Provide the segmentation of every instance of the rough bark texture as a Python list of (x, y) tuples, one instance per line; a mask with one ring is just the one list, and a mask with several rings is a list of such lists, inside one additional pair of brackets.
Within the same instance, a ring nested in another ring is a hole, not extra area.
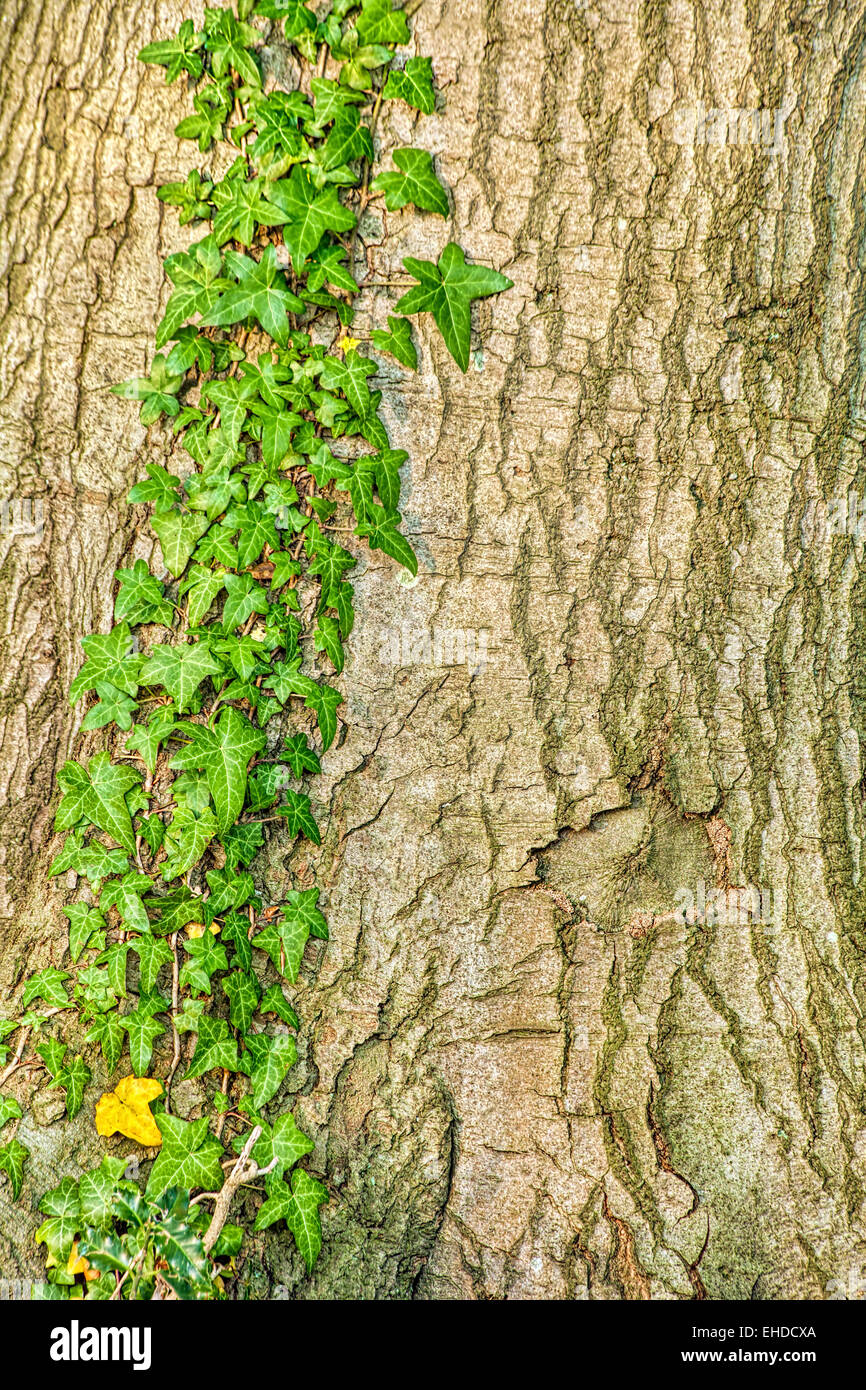
[[(382, 373), (394, 444), (410, 450), (404, 516), (422, 560), (418, 584), (402, 587), (389, 560), (359, 552), (359, 616), (343, 681), (347, 731), (314, 787), (329, 828), (321, 854), (271, 841), (261, 872), (276, 896), (293, 870), (322, 885), (333, 941), (309, 954), (297, 1003), (306, 1028), (297, 1113), (318, 1139), (313, 1165), (334, 1187), (321, 1263), (308, 1282), (290, 1245), (270, 1237), (255, 1246), (243, 1273), (250, 1295), (407, 1298), (819, 1298), (860, 1285), (866, 1257), (863, 984), (863, 545), (857, 534), (828, 534), (826, 502), (865, 490), (862, 351), (866, 6), (550, 0), (425, 0), (413, 21), (420, 51), (431, 54), (445, 109), (421, 131), (454, 195), (453, 239), (513, 277), (516, 289), (480, 307), (478, 349), (463, 378), (426, 322), (420, 374)], [(137, 49), (189, 11), (180, 4), (7, 0), (0, 22), (3, 484), (7, 495), (45, 499), (43, 539), (4, 536), (2, 985), (63, 954), (62, 884), (45, 887), (55, 770), (73, 745), (77, 719), (64, 700), (85, 633), (109, 622), (114, 566), (150, 546), (146, 525), (122, 500), (148, 454), (166, 451), (105, 388), (146, 364), (164, 291), (160, 257), (187, 240), (153, 186), (185, 172), (194, 156), (171, 135), (187, 99), (134, 61)], [(70, 1128), (39, 1097), (20, 1135), (35, 1147), (31, 1179), (17, 1208), (0, 1179), (0, 1267), (32, 1271), (33, 1202), (58, 1170), (93, 1154), (92, 1102)], [(777, 148), (683, 138), (683, 111), (780, 108), (785, 130)], [(441, 222), (409, 212), (364, 224), (371, 265), (398, 274), (401, 255), (437, 253), (448, 236)], [(391, 632), (489, 631), (484, 669), (391, 657)], [(727, 922), (684, 922), (677, 906), (701, 884), (730, 891)], [(382, 129), (383, 148), (412, 134), (405, 109)], [(763, 887), (767, 921), (730, 908)], [(364, 306), (381, 323), (382, 291)]]

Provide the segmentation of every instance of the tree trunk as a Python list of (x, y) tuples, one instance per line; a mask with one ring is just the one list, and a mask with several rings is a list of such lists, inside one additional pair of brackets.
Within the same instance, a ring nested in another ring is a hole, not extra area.
[[(346, 732), (314, 786), (328, 831), (321, 851), (294, 851), (290, 866), (322, 886), (332, 941), (309, 951), (297, 1000), (305, 1032), (296, 1116), (318, 1138), (311, 1164), (333, 1187), (322, 1256), (311, 1281), (280, 1237), (256, 1238), (242, 1275), (252, 1295), (390, 1298), (823, 1298), (864, 1288), (863, 771), (864, 366), (861, 359), (866, 5), (720, 7), (712, 0), (671, 4), (424, 0), (413, 21), (420, 52), (431, 54), (445, 109), (418, 133), (454, 194), (453, 227), (413, 213), (378, 215), (362, 228), (375, 278), (398, 277), (403, 254), (436, 255), (448, 238), (514, 278), (515, 289), (480, 305), (476, 349), (464, 378), (426, 321), (418, 376), (382, 368), (392, 444), (410, 450), (404, 519), (420, 557), (419, 582), (401, 586), (389, 559), (358, 547), (357, 621), (344, 678)], [(73, 747), (78, 719), (65, 700), (84, 634), (110, 623), (114, 567), (152, 545), (144, 516), (123, 503), (128, 483), (171, 446), (106, 389), (149, 361), (164, 288), (161, 257), (189, 240), (154, 188), (187, 172), (194, 156), (171, 134), (188, 98), (136, 62), (136, 51), (196, 5), (8, 0), (2, 26), (3, 460), (5, 495), (43, 503), (43, 534), (12, 535), (37, 514), (5, 512), (6, 659), (3, 676), (3, 987), (64, 953), (63, 882), (48, 882), (56, 769)], [(34, 1271), (32, 1204), (63, 1163), (72, 1171), (92, 1146), (92, 1098), (71, 1127), (37, 1105), (20, 1133), (35, 1151), (24, 1199), (13, 1209), (0, 1182), (0, 1272)], [(287, 886), (287, 841), (275, 833), (257, 868), (274, 898)], [(384, 150), (413, 138), (405, 108), (380, 130)], [(381, 288), (361, 300), (360, 325), (384, 319)]]

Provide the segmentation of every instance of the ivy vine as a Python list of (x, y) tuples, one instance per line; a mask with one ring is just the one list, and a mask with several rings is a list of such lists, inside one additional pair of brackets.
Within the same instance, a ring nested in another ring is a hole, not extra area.
[[(147, 45), (139, 58), (189, 82), (193, 109), (175, 133), (196, 143), (206, 165), (157, 190), (185, 224), (210, 223), (208, 233), (164, 262), (171, 287), (149, 372), (112, 389), (139, 404), (143, 425), (168, 425), (192, 463), (187, 477), (152, 462), (128, 499), (147, 506), (164, 563), (152, 569), (141, 558), (118, 572), (113, 628), (84, 639), (85, 660), (69, 691), (71, 702), (86, 701), (82, 730), (110, 730), (109, 748), (63, 766), (55, 828), (68, 834), (50, 872), (76, 874), (80, 895), (69, 907), (68, 967), (40, 969), (24, 985), (21, 1014), (0, 1021), (1, 1084), (26, 1064), (44, 1067), (73, 1117), (82, 1106), (92, 1070), (59, 1034), (73, 1010), (113, 1074), (127, 1055), (130, 1072), (95, 1107), (98, 1132), (129, 1136), (153, 1157), (143, 1191), (124, 1159), (108, 1154), (94, 1171), (64, 1179), (41, 1199), (37, 1240), (47, 1248), (47, 1298), (222, 1297), (245, 1232), (226, 1221), (236, 1190), (256, 1177), (265, 1188), (254, 1229), (285, 1222), (309, 1270), (318, 1256), (327, 1187), (301, 1164), (314, 1147), (279, 1098), (297, 1055), (298, 1018), (283, 989), (296, 981), (309, 938), (328, 939), (317, 887), (299, 879), (280, 904), (264, 903), (251, 868), (273, 822), (319, 846), (322, 837), (306, 784), (337, 735), (343, 696), (334, 684), (354, 622), (351, 552), (337, 537), (352, 532), (414, 574), (417, 563), (398, 511), (405, 451), (392, 449), (370, 381), (379, 369), (350, 334), (358, 283), (360, 222), (370, 201), (448, 218), (450, 202), (427, 151), (394, 150), (394, 168), (370, 179), (376, 125), (383, 101), (401, 102), (428, 116), (437, 104), (430, 58), (394, 54), (410, 40), (406, 12), (382, 0), (333, 0), (324, 15), (298, 0), (240, 0), (237, 9), (207, 8), (201, 32), (187, 19), (174, 37)], [(418, 365), (408, 314), (431, 313), (461, 370), (469, 366), (471, 302), (512, 284), (498, 271), (470, 264), (452, 241), (434, 263), (406, 257), (402, 265), (414, 282), (369, 341), (411, 371)], [(22, 1108), (11, 1096), (0, 1097), (0, 1166), (19, 1197), (28, 1153), (16, 1135)], [(299, 88), (287, 92), (263, 76), (260, 47), (280, 42), (280, 29), (300, 65)], [(172, 1111), (172, 1086), (177, 1075), (208, 1080), (212, 1113), (186, 1121)]]

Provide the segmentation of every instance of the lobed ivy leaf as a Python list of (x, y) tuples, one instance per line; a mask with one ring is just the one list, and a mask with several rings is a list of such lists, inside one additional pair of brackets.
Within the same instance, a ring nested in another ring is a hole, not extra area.
[(166, 67), (166, 82), (170, 84), (184, 71), (197, 80), (203, 73), (203, 64), (197, 52), (202, 46), (203, 35), (195, 32), (192, 20), (188, 18), (181, 23), (178, 34), (174, 37), (149, 44), (140, 50), (138, 56), (141, 62), (156, 64)]
[(405, 44), (409, 42), (410, 35), (406, 16), (402, 9), (392, 7), (392, 0), (362, 0), (362, 11), (356, 22), (357, 33), (363, 44)]
[(282, 1178), (273, 1173), (266, 1180), (267, 1199), (262, 1205), (256, 1218), (255, 1229), (261, 1231), (280, 1219), (285, 1220), (295, 1239), (296, 1245), (306, 1264), (308, 1271), (312, 1270), (321, 1248), (322, 1238), (319, 1209), (328, 1199), (327, 1188), (300, 1168), (296, 1168), (292, 1174), (291, 1188)]
[(228, 961), (224, 945), (219, 944), (211, 931), (206, 931), (200, 936), (186, 939), (183, 944), (190, 958), (184, 965), (181, 971), (181, 983), (202, 994), (211, 994), (211, 978), (216, 972), (228, 969)]
[(211, 216), (210, 195), (213, 189), (213, 182), (202, 178), (198, 170), (193, 169), (183, 181), (170, 182), (159, 187), (157, 191), (157, 197), (164, 202), (179, 208), (179, 222), (182, 227), (193, 221), (206, 219)]
[(223, 125), (229, 114), (232, 103), (227, 84), (210, 82), (193, 96), (194, 114), (181, 120), (175, 129), (175, 134), (182, 139), (196, 140), (202, 153), (207, 152), (214, 140), (221, 138), (223, 133)]
[(199, 861), (218, 830), (218, 822), (213, 812), (207, 808), (198, 813), (187, 807), (179, 807), (167, 827), (164, 845), (168, 855), (162, 867), (163, 880), (167, 882), (184, 875)]
[(211, 55), (214, 74), (218, 79), (232, 69), (251, 87), (261, 87), (261, 75), (255, 60), (248, 50), (262, 41), (259, 33), (249, 25), (237, 19), (231, 11), (217, 8), (205, 8), (204, 46)]
[(277, 814), (285, 817), (288, 831), (293, 837), (302, 834), (313, 843), (317, 845), (321, 845), (321, 833), (312, 811), (309, 796), (287, 789), (285, 793), (285, 801), (277, 809)]
[(75, 964), (87, 946), (104, 946), (105, 934), (107, 925), (101, 912), (86, 902), (76, 902), (64, 908), (63, 912), (69, 918), (69, 946), (71, 962)]
[[(126, 1169), (126, 1159), (105, 1154), (99, 1167), (84, 1173), (79, 1181), (79, 1199), (83, 1226), (106, 1231), (113, 1223), (113, 1204), (116, 1191)], [(97, 1108), (97, 1129), (99, 1133), (113, 1132), (99, 1128), (99, 1102)], [(162, 1089), (159, 1083), (148, 1083), (158, 1086), (157, 1095)]]
[(65, 1263), (69, 1256), (74, 1239), (79, 1230), (81, 1218), (78, 1184), (70, 1177), (64, 1177), (59, 1185), (42, 1198), (39, 1209), (47, 1218), (36, 1231), (35, 1237), (36, 1243), (44, 1243), (57, 1264)]
[(249, 1031), (261, 994), (261, 989), (255, 976), (243, 970), (236, 970), (228, 975), (221, 983), (230, 1002), (230, 1018), (232, 1026), (244, 1034)]
[(204, 325), (223, 326), (235, 324), (250, 317), (256, 318), (263, 329), (281, 346), (285, 346), (288, 338), (288, 314), (303, 312), (303, 301), (289, 289), (284, 275), (276, 258), (275, 248), (269, 244), (265, 249), (259, 262), (239, 256), (237, 284), (224, 292), (215, 305), (200, 320)]
[(172, 510), (179, 500), (180, 479), (166, 470), (163, 466), (155, 463), (148, 463), (145, 468), (149, 478), (133, 486), (128, 495), (128, 502), (133, 503), (151, 503), (156, 513)]
[(208, 528), (208, 518), (200, 513), (173, 510), (154, 515), (151, 519), (151, 525), (159, 541), (166, 567), (175, 578), (182, 574), (198, 542)]
[(177, 646), (157, 645), (141, 670), (142, 683), (150, 685), (161, 685), (171, 696), (178, 712), (182, 712), (189, 707), (202, 681), (209, 677), (221, 674), (223, 666), (214, 656), (207, 642), (192, 642)]
[(42, 999), (49, 1007), (63, 1009), (69, 1006), (70, 1001), (65, 988), (65, 982), (69, 977), (69, 972), (61, 971), (50, 965), (31, 976), (24, 989), (22, 996), (22, 1003), (24, 1008), (37, 999)]
[(404, 365), (412, 370), (417, 370), (417, 352), (412, 340), (410, 322), (405, 318), (388, 314), (388, 330), (374, 329), (371, 333), (371, 340), (374, 347), (381, 351), (388, 352)]
[(435, 173), (431, 156), (428, 152), (413, 148), (398, 148), (393, 153), (393, 159), (398, 171), (386, 171), (379, 174), (371, 185), (371, 191), (385, 194), (387, 210), (396, 210), (413, 203), (418, 209), (433, 211), (447, 218), (450, 211), (446, 192)]
[(295, 1011), (287, 1002), (279, 984), (274, 984), (266, 990), (258, 1009), (261, 1014), (274, 1013), (285, 1023), (296, 1029), (300, 1026), (298, 1016)]
[(283, 224), (287, 219), (286, 214), (268, 200), (269, 184), (262, 178), (245, 179), (241, 176), (235, 175), (227, 177), (215, 185), (212, 195), (212, 201), (218, 210), (213, 220), (213, 234), (220, 247), (230, 240), (234, 240), (246, 246), (251, 246), (255, 239), (257, 226), (269, 227)]
[(115, 578), (120, 581), (120, 588), (115, 603), (114, 615), (116, 622), (125, 619), (132, 624), (158, 622), (170, 628), (173, 620), (173, 607), (164, 597), (164, 585), (151, 574), (146, 562), (138, 558), (131, 568), (116, 571)]
[(132, 633), (127, 622), (120, 622), (107, 634), (96, 634), (82, 639), (82, 645), (87, 659), (70, 686), (70, 703), (75, 703), (83, 692), (94, 688), (99, 684), (108, 684), (134, 698), (139, 688), (138, 678), (143, 658), (134, 654)]
[(151, 1171), (146, 1190), (147, 1197), (153, 1199), (160, 1197), (170, 1188), (191, 1189), (219, 1189), (222, 1185), (223, 1176), (221, 1167), (222, 1145), (208, 1133), (208, 1122), (206, 1118), (188, 1122), (167, 1114), (160, 1114), (154, 1117), (163, 1139), (161, 1150)]
[[(355, 226), (355, 215), (342, 205), (335, 188), (318, 189), (304, 168), (298, 164), (293, 170), (290, 178), (276, 181), (270, 191), (270, 199), (286, 216), (283, 238), (296, 272), (302, 268), (306, 259), (315, 251), (326, 232), (347, 232)], [(282, 346), (287, 340), (272, 334)]]
[(389, 71), (383, 91), (384, 98), (400, 99), (425, 114), (431, 114), (435, 107), (435, 94), (433, 86), (432, 61), (429, 57), (416, 56), (409, 59), (403, 69), (393, 69)]
[[(95, 1018), (86, 1038), (87, 1042), (99, 1043), (109, 1071), (113, 1072), (119, 1062), (123, 1047), (125, 1032), (122, 1020), (116, 1011), (106, 1011)], [(142, 938), (143, 941), (151, 938)]]
[(166, 940), (148, 934), (133, 940), (130, 944), (139, 959), (141, 987), (148, 992), (154, 989), (161, 969), (172, 962), (173, 954)]
[(152, 881), (149, 876), (137, 871), (129, 871), (119, 880), (113, 880), (105, 884), (100, 895), (100, 908), (104, 910), (113, 906), (117, 908), (126, 930), (132, 930), (142, 933), (150, 933), (150, 923), (141, 895), (152, 888)]
[(399, 300), (396, 307), (406, 313), (427, 311), (432, 313), (450, 353), (463, 371), (467, 371), (471, 334), (470, 304), (473, 300), (494, 294), (511, 287), (513, 282), (498, 272), (486, 267), (466, 265), (464, 251), (454, 243), (449, 243), (442, 253), (437, 264), (406, 257), (403, 262), (405, 268), (419, 283)]
[(151, 1013), (140, 1007), (123, 1016), (121, 1022), (128, 1035), (131, 1061), (135, 1076), (139, 1078), (145, 1077), (150, 1065), (154, 1043), (166, 1030)]
[(24, 1165), (31, 1152), (15, 1137), (0, 1146), (0, 1171), (5, 1171), (9, 1178), (13, 1197), (16, 1201), (20, 1195), (23, 1183), (23, 1175)]
[(175, 725), (175, 712), (173, 707), (160, 706), (150, 716), (146, 723), (142, 722), (136, 724), (125, 745), (126, 750), (138, 752), (144, 762), (149, 773), (154, 774), (161, 745), (170, 737)]
[(160, 347), (175, 338), (181, 325), (196, 313), (205, 314), (216, 304), (222, 291), (230, 287), (231, 282), (223, 273), (223, 261), (216, 235), (210, 234), (186, 251), (173, 254), (165, 260), (165, 269), (175, 287), (168, 299), (164, 316), (157, 330), (156, 345)]
[(277, 1093), (287, 1073), (297, 1060), (297, 1047), (294, 1039), (287, 1034), (268, 1035), (264, 1034), (255, 1034), (244, 1037), (245, 1050), (241, 1058), (241, 1066), (248, 1071), (252, 1085), (252, 1103), (257, 1110), (267, 1104)]
[(19, 1103), (14, 1097), (4, 1096), (0, 1096), (0, 1130), (12, 1119), (18, 1119), (22, 1118), (22, 1111)]
[(177, 395), (183, 383), (183, 375), (171, 375), (167, 370), (165, 358), (157, 354), (152, 363), (150, 375), (146, 377), (135, 377), (111, 387), (113, 393), (123, 398), (140, 401), (142, 405), (140, 418), (143, 425), (148, 426), (164, 413), (172, 417), (179, 413), (180, 407)]
[(250, 760), (265, 746), (265, 735), (255, 728), (246, 717), (233, 708), (226, 708), (213, 729), (185, 722), (178, 726), (178, 731), (189, 738), (189, 744), (173, 757), (171, 766), (178, 769), (199, 768), (205, 771), (216, 811), (218, 831), (225, 832), (235, 823), (243, 807), (247, 782), (247, 771)]
[(226, 862), (228, 870), (233, 870), (240, 865), (245, 866), (251, 862), (264, 842), (264, 835), (261, 825), (257, 822), (247, 822), (234, 825), (220, 835), (220, 840), (226, 853)]
[(236, 1070), (238, 1066), (238, 1054), (237, 1043), (229, 1031), (227, 1023), (222, 1019), (215, 1019), (203, 1014), (198, 1028), (196, 1048), (191, 1062), (184, 1079), (189, 1080), (215, 1069)]

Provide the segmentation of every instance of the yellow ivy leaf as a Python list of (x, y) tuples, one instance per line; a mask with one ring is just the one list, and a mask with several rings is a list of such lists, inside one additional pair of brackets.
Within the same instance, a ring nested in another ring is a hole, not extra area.
[[(196, 922), (192, 922), (187, 925), (186, 930), (187, 936), (192, 939), (201, 938), (204, 934), (206, 929), (203, 923)], [(218, 935), (221, 929), (217, 923), (211, 923), (210, 930), (213, 935)]]
[(91, 1268), (86, 1257), (78, 1255), (79, 1244), (76, 1240), (73, 1244), (67, 1264), (67, 1273), (74, 1276), (83, 1272), (86, 1282), (99, 1279), (99, 1273)]
[(340, 335), (335, 346), (345, 353), (351, 350), (355, 350), (360, 346), (363, 341), (348, 335), (344, 330)]
[(145, 1146), (154, 1147), (161, 1145), (162, 1137), (149, 1108), (149, 1102), (157, 1098), (163, 1091), (162, 1083), (155, 1079), (129, 1076), (120, 1081), (114, 1092), (105, 1093), (98, 1102), (96, 1108), (96, 1126), (98, 1134), (106, 1136), (119, 1132)]

